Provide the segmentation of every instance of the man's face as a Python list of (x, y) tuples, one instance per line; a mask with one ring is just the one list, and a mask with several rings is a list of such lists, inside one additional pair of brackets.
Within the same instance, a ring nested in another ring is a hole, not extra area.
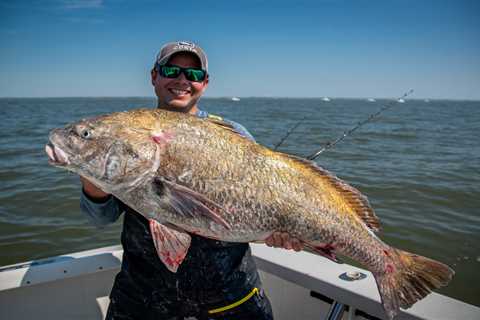
[[(177, 78), (167, 78), (163, 77), (154, 69), (151, 74), (152, 78), (152, 83), (155, 89), (155, 92), (158, 98), (158, 106), (184, 112), (192, 112), (196, 111), (198, 101), (208, 86), (208, 78), (201, 82), (196, 82), (187, 80), (182, 72)], [(200, 61), (194, 55), (187, 53), (178, 53), (170, 58), (168, 64), (185, 68), (190, 67), (197, 68), (201, 68)]]

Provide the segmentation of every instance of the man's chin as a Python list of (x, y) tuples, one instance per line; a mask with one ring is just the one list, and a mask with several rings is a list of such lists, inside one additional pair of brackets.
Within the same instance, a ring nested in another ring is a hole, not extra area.
[(183, 112), (189, 112), (195, 104), (191, 101), (180, 101), (177, 99), (176, 99), (168, 101), (164, 106), (159, 105), (160, 108), (164, 108), (172, 111)]

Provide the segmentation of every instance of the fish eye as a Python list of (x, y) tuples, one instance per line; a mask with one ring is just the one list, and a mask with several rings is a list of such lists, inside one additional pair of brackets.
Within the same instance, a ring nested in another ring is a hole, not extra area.
[(83, 138), (87, 139), (91, 137), (91, 133), (89, 129), (84, 129), (80, 132), (80, 136)]

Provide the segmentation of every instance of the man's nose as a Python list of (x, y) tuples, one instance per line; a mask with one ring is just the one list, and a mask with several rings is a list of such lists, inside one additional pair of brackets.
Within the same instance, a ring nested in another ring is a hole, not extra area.
[(188, 82), (188, 81), (184, 73), (185, 72), (180, 72), (180, 74), (177, 78), (177, 80), (179, 80), (183, 81)]

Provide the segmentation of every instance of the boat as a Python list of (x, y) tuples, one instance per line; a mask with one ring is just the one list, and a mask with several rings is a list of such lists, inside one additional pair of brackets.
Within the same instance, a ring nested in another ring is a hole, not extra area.
[(331, 99), (327, 97), (323, 97), (322, 100), (323, 101), (327, 102), (330, 101), (331, 101)]
[(232, 97), (231, 100), (234, 101), (240, 101), (240, 98), (236, 97)]
[(375, 102), (376, 100), (372, 98), (368, 98), (367, 101), (370, 102)]
[(405, 103), (405, 100), (400, 98), (400, 99), (397, 100), (398, 103)]
[[(109, 301), (108, 297), (115, 276), (120, 268), (123, 250), (119, 245), (101, 248), (0, 267), (0, 319), (104, 319)], [(331, 320), (348, 319), (386, 319), (374, 279), (370, 272), (347, 264), (336, 264), (324, 258), (310, 253), (272, 248), (259, 244), (251, 244), (253, 254), (263, 280), (265, 290), (271, 302), (276, 320), (310, 320), (327, 319)], [(396, 320), (429, 320), (480, 319), (480, 308), (436, 293), (432, 293), (409, 309), (401, 311)]]

